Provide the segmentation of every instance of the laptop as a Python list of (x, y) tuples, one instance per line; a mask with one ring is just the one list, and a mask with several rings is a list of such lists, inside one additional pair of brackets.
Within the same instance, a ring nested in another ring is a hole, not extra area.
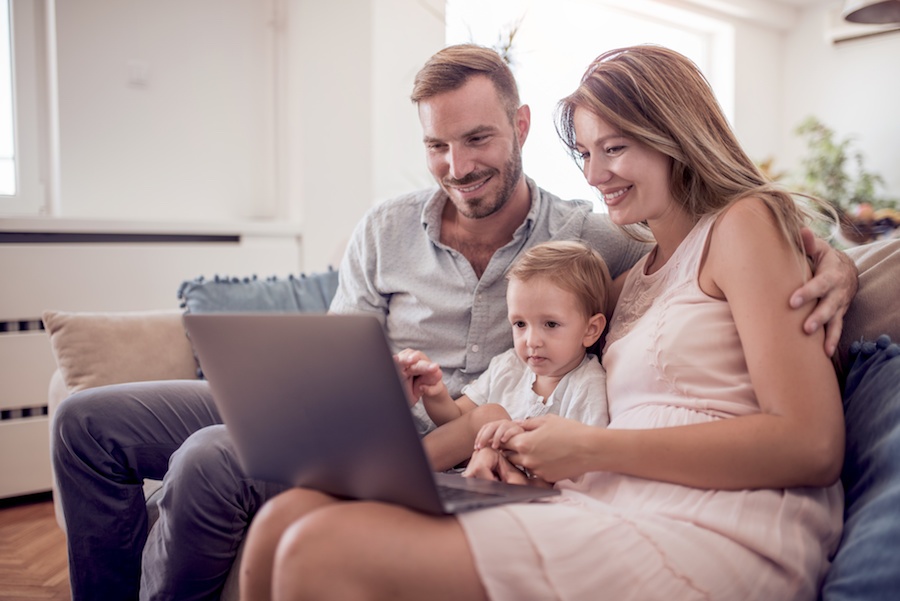
[(232, 437), (242, 466), (250, 477), (319, 490), (342, 498), (381, 501), (405, 506), (428, 514), (449, 514), (510, 502), (522, 502), (553, 495), (559, 491), (461, 477), (459, 473), (435, 473), (431, 468), (415, 426), (400, 376), (381, 325), (374, 316), (292, 313), (189, 313), (184, 316), (185, 326), (221, 416)]

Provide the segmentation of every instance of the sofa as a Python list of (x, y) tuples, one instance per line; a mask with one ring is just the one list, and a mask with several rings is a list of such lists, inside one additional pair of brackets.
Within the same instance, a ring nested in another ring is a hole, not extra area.
[[(331, 271), (284, 279), (230, 278), (198, 279), (182, 283), (177, 294), (181, 307), (162, 311), (107, 313), (72, 313), (48, 310), (42, 315), (58, 368), (51, 378), (49, 392), (49, 414), (70, 394), (88, 387), (132, 381), (202, 377), (182, 324), (182, 313), (212, 311), (325, 311), (337, 285), (337, 272)], [(878, 407), (859, 404), (858, 393), (851, 407), (845, 397), (845, 414), (847, 421), (847, 453), (842, 477), (846, 499), (844, 534), (820, 596), (827, 601), (895, 599), (900, 589), (900, 560), (893, 552), (900, 550), (900, 386), (896, 394)], [(874, 340), (883, 333), (900, 343), (900, 240), (888, 240), (846, 249), (859, 268), (859, 292), (845, 319), (844, 333), (835, 356), (835, 367), (842, 384), (852, 362), (851, 347), (859, 340)], [(221, 599), (237, 599), (237, 569), (232, 569)], [(151, 521), (155, 515), (155, 491), (160, 483), (150, 482), (144, 484)], [(57, 506), (57, 518), (64, 529), (64, 522)]]

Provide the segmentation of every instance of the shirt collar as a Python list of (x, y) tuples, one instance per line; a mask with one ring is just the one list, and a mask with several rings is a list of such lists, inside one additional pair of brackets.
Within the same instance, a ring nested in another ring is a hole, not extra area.
[[(449, 199), (445, 192), (439, 187), (435, 187), (433, 193), (424, 204), (421, 218), (423, 227), (432, 241), (439, 242), (439, 237), (441, 221), (441, 217), (445, 204)], [(529, 176), (524, 176), (531, 196), (531, 206), (523, 224), (516, 231), (516, 235), (523, 231), (530, 232), (532, 226), (537, 219), (542, 207), (544, 193)]]

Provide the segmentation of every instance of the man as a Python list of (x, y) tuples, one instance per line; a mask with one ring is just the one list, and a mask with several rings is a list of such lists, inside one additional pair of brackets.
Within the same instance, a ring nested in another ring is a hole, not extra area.
[[(505, 272), (523, 250), (550, 239), (582, 239), (600, 251), (614, 276), (629, 268), (648, 247), (628, 238), (584, 201), (563, 202), (523, 176), (520, 152), (530, 129), (530, 109), (520, 105), (513, 75), (497, 53), (474, 45), (445, 48), (429, 60), (417, 76), (412, 97), (419, 109), (429, 168), (439, 187), (395, 199), (372, 208), (353, 234), (340, 270), (340, 285), (330, 311), (338, 313), (363, 312), (379, 315), (394, 349), (419, 348), (441, 366), (452, 397), (485, 370), (491, 357), (513, 346), (505, 307)], [(284, 487), (244, 476), (204, 381), (131, 384), (84, 391), (63, 402), (53, 424), (53, 456), (69, 537), (70, 575), (74, 599), (134, 599), (155, 599), (204, 599), (218, 596), (247, 527), (261, 504)], [(811, 320), (824, 323), (841, 318), (855, 289), (855, 269), (841, 269), (842, 262), (819, 243), (820, 275), (797, 293), (802, 300), (825, 296)], [(147, 519), (140, 485), (143, 479), (165, 477), (159, 519), (147, 537)], [(428, 429), (421, 406), (416, 408), (423, 432)]]

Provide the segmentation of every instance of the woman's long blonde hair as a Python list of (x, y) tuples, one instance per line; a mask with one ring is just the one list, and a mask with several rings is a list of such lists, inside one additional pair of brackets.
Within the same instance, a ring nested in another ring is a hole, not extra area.
[(575, 92), (560, 101), (557, 112), (557, 132), (578, 162), (573, 117), (576, 109), (581, 108), (600, 117), (622, 134), (671, 157), (670, 190), (675, 200), (695, 219), (707, 214), (720, 212), (739, 199), (750, 196), (761, 198), (774, 214), (784, 235), (803, 254), (800, 229), (813, 214), (798, 204), (791, 195), (768, 180), (740, 146), (704, 76), (694, 63), (679, 53), (659, 46), (641, 45), (608, 51), (593, 61)]

